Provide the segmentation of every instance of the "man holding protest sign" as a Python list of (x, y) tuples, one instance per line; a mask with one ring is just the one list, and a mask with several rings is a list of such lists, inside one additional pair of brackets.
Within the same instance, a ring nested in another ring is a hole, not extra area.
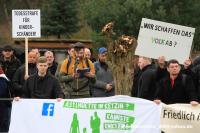
[(28, 69), (29, 67), (28, 75), (25, 75), (25, 65), (23, 65), (17, 69), (16, 73), (14, 75), (13, 80), (12, 78), (13, 82), (13, 88), (14, 96), (17, 97), (15, 96), (20, 96), (20, 98), (23, 94), (23, 88), (25, 81), (29, 76), (34, 74), (37, 73), (36, 63), (37, 59), (38, 58), (36, 53), (32, 51), (30, 51), (28, 55)]

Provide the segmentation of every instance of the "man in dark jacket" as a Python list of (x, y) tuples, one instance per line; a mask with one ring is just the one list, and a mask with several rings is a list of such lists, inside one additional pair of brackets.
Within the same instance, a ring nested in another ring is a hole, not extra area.
[(200, 101), (200, 65), (196, 65), (196, 66), (192, 68), (192, 72), (194, 73), (192, 76), (196, 87), (196, 91), (198, 96), (198, 100)]
[(24, 88), (25, 95), (23, 96), (26, 98), (31, 98), (48, 99), (53, 99), (57, 98), (59, 99), (64, 97), (64, 96), (59, 83), (57, 79), (53, 76), (47, 72), (48, 66), (47, 59), (44, 57), (39, 57), (38, 62), (37, 60), (37, 65), (38, 73), (33, 75), (29, 77), (25, 83)]
[(11, 80), (12, 80), (14, 74), (19, 67), (20, 67), (21, 63), (14, 55), (13, 52), (14, 52), (13, 48), (9, 45), (7, 45), (3, 48), (2, 55), (4, 56), (0, 57), (0, 61), (2, 66), (2, 68), (7, 77)]
[(98, 54), (99, 59), (98, 61), (94, 63), (95, 69), (96, 79), (96, 83), (92, 85), (91, 86), (91, 93), (93, 97), (102, 97), (113, 96), (114, 94), (114, 83), (112, 73), (108, 66), (106, 62), (107, 50), (106, 48), (102, 47), (103, 48), (99, 48), (99, 56)]
[(134, 88), (133, 92), (134, 96), (141, 98), (143, 98), (149, 100), (154, 100), (154, 97), (156, 89), (156, 72), (155, 65), (154, 67), (151, 63), (151, 59), (146, 57), (139, 57), (138, 65), (140, 69), (140, 73), (138, 78), (137, 83), (133, 83), (136, 84), (137, 88)]
[(34, 74), (37, 73), (36, 62), (37, 58), (37, 54), (35, 52), (31, 51), (30, 53), (29, 51), (28, 58), (28, 74), (30, 75), (25, 75), (25, 65), (23, 65), (19, 68), (17, 69), (16, 73), (15, 73), (12, 81), (13, 83), (13, 95), (16, 97), (17, 96), (21, 97), (23, 94), (23, 88), (25, 81), (29, 76)]
[(179, 61), (172, 59), (174, 60), (170, 60), (167, 64), (167, 67), (168, 75), (161, 79), (157, 86), (157, 89), (155, 97), (156, 97), (156, 100), (153, 100), (157, 103), (159, 103), (161, 99), (161, 101), (167, 104), (180, 103), (189, 103), (192, 105), (198, 105), (198, 101), (197, 96), (195, 89), (195, 87), (191, 78), (188, 76), (184, 74), (180, 73), (181, 68), (178, 62)]

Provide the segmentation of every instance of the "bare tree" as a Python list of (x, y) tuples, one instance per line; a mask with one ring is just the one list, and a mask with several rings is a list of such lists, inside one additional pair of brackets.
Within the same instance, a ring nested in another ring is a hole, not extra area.
[(118, 95), (131, 95), (131, 91), (133, 83), (133, 65), (134, 53), (137, 45), (137, 41), (134, 37), (122, 35), (122, 36), (116, 39), (115, 34), (113, 31), (113, 22), (109, 23), (102, 29), (102, 31), (106, 36), (108, 40), (107, 46), (108, 48), (108, 58), (107, 60), (108, 64), (112, 70), (115, 84), (115, 94)]

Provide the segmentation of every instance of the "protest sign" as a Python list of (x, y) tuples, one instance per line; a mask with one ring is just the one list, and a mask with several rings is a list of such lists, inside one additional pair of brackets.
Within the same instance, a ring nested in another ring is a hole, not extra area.
[(187, 59), (189, 59), (192, 43), (195, 31), (195, 28), (188, 27), (169, 23), (154, 20), (143, 18), (141, 24), (139, 33), (138, 38), (138, 45), (136, 49), (135, 54), (137, 55), (158, 59), (159, 56), (165, 56), (167, 61), (168, 60), (172, 59), (176, 59), (181, 63), (182, 63)]
[(194, 133), (199, 131), (200, 129), (199, 123), (200, 121), (200, 107), (198, 106), (192, 106), (189, 104), (173, 104), (171, 105), (163, 105), (162, 109), (161, 118), (161, 129), (166, 133)]
[(28, 76), (28, 38), (37, 38), (41, 37), (41, 31), (40, 24), (41, 26), (40, 19), (40, 10), (32, 9), (34, 10), (12, 10), (12, 37), (15, 38), (25, 38), (25, 75)]
[(41, 37), (40, 19), (40, 10), (12, 10), (12, 37), (15, 38), (23, 38), (27, 37), (32, 38), (37, 38)]

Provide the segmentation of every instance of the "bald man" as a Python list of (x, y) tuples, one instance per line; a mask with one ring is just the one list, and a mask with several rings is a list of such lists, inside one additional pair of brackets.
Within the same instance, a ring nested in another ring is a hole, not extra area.
[(40, 53), (39, 49), (35, 48), (31, 50), (31, 52), (35, 52), (37, 54), (37, 58), (40, 57)]
[(88, 49), (90, 48), (85, 48), (84, 50), (84, 54), (85, 58), (89, 59), (93, 62), (95, 62), (97, 60), (93, 57), (92, 50)]
[(90, 49), (86, 48), (84, 50), (84, 56), (88, 59), (90, 59), (91, 58), (91, 54)]
[(27, 78), (31, 75), (35, 74), (37, 72), (36, 63), (38, 56), (36, 52), (32, 51), (28, 53), (28, 75), (25, 75), (25, 65), (23, 65), (17, 69), (16, 73), (14, 74), (13, 81), (13, 88), (14, 86), (13, 90), (14, 88), (13, 92), (15, 97), (17, 96), (21, 96), (23, 93), (23, 86), (26, 79), (27, 81)]

